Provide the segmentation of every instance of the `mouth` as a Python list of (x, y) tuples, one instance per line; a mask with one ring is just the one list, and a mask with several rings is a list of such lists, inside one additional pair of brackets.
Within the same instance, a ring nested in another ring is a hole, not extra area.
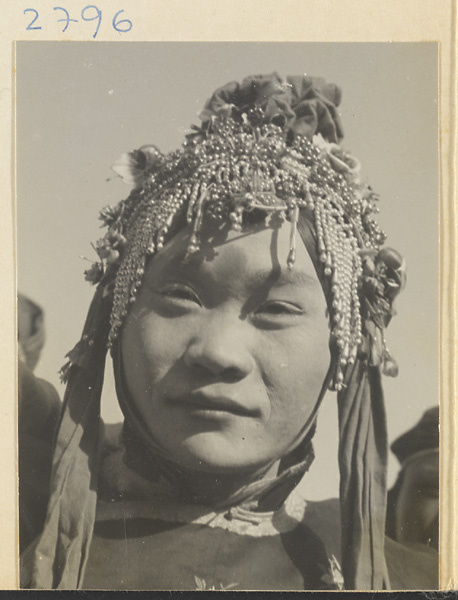
[(247, 407), (237, 401), (227, 397), (221, 396), (209, 396), (199, 393), (192, 393), (184, 398), (176, 399), (172, 402), (192, 413), (213, 415), (224, 414), (230, 414), (238, 416), (250, 417), (254, 417), (258, 415), (258, 411)]

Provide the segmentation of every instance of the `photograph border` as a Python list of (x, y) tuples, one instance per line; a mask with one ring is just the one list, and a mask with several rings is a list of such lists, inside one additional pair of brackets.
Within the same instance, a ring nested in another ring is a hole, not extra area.
[[(132, 41), (346, 41), (437, 41), (440, 45), (440, 330), (440, 417), (441, 423), (440, 566), (440, 590), (458, 588), (458, 528), (455, 516), (458, 512), (458, 449), (455, 434), (458, 419), (456, 408), (456, 237), (457, 231), (455, 199), (457, 175), (453, 166), (456, 162), (456, 3), (452, 0), (443, 0), (439, 5), (433, 0), (405, 0), (401, 5), (395, 0), (260, 0), (219, 0), (217, 4), (212, 0), (162, 0), (156, 3), (153, 11), (148, 0), (130, 0), (124, 7), (134, 26), (129, 34), (122, 34), (108, 27), (101, 27), (99, 40), (126, 43)], [(8, 35), (2, 35), (0, 103), (2, 126), (1, 162), (2, 212), (0, 246), (4, 260), (4, 277), (1, 301), (4, 344), (0, 349), (2, 363), (1, 380), (4, 403), (0, 431), (1, 472), (3, 487), (0, 535), (3, 542), (0, 551), (0, 589), (18, 588), (17, 537), (17, 474), (12, 465), (17, 465), (16, 401), (17, 394), (15, 289), (16, 285), (15, 256), (15, 141), (14, 124), (15, 86), (14, 40), (89, 40), (88, 30), (62, 34), (53, 17), (38, 30), (27, 30), (23, 12), (33, 6), (37, 12), (51, 12), (50, 4), (40, 0), (32, 3), (8, 1), (5, 6)], [(101, 0), (96, 4), (108, 14), (114, 12), (111, 0)], [(81, 11), (86, 3), (69, 0), (64, 7)]]

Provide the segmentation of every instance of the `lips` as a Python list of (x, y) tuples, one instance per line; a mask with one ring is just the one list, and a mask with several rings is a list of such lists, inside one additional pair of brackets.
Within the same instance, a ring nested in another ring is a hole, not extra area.
[(259, 415), (259, 410), (247, 407), (239, 402), (229, 397), (208, 395), (201, 393), (191, 393), (185, 397), (170, 400), (175, 404), (187, 409), (192, 412), (197, 411), (208, 411), (225, 413), (229, 413), (240, 416), (247, 416), (254, 417)]

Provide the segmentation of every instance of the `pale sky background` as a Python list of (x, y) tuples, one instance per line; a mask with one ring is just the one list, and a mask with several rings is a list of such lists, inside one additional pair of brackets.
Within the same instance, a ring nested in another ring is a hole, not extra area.
[[(364, 175), (381, 196), (379, 221), (388, 234), (387, 244), (399, 250), (407, 260), (408, 285), (397, 301), (398, 314), (387, 331), (388, 346), (400, 365), (399, 378), (384, 380), (390, 442), (416, 423), (426, 408), (438, 403), (438, 233), (437, 44), (429, 43), (205, 43), (18, 42), (17, 47), (17, 210), (18, 288), (45, 309), (47, 340), (36, 374), (51, 381), (63, 395), (57, 372), (66, 354), (78, 340), (94, 289), (84, 281), (83, 270), (90, 265), (79, 256), (97, 260), (91, 246), (102, 234), (97, 212), (105, 205), (114, 204), (127, 195), (130, 189), (112, 174), (110, 167), (122, 153), (152, 143), (165, 152), (179, 147), (190, 124), (199, 122), (197, 114), (216, 87), (252, 74), (278, 72), (281, 76), (305, 74), (323, 77), (343, 88), (343, 98), (340, 110), (345, 132), (344, 146), (362, 161)], [(321, 410), (315, 444), (317, 459), (301, 486), (306, 497), (314, 500), (338, 495), (336, 402), (333, 394), (328, 395)], [(112, 380), (108, 373), (102, 413), (108, 423), (120, 420)], [(391, 456), (388, 482), (393, 483), (399, 465)]]

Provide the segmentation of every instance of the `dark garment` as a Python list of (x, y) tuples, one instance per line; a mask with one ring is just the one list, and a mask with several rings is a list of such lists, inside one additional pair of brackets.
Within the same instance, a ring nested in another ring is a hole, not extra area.
[(49, 494), (54, 434), (57, 426), (61, 405), (58, 393), (52, 385), (45, 381), (36, 377), (25, 363), (19, 360), (18, 412), (19, 472), (19, 539), (21, 552), (41, 533), (45, 520)]
[(277, 590), (337, 589), (337, 584), (332, 581), (327, 554), (322, 541), (312, 530), (302, 523), (289, 532), (255, 536), (196, 523), (171, 523), (153, 519), (131, 518), (96, 522), (93, 540), (83, 587), (87, 589), (193, 590), (198, 589)]
[(386, 536), (385, 541), (385, 553), (390, 579), (391, 589), (396, 590), (433, 590), (438, 589), (438, 553), (432, 548), (422, 544), (415, 544), (405, 545), (397, 542)]
[[(280, 531), (273, 535), (267, 531), (256, 533), (256, 527), (263, 528), (262, 522), (247, 530), (232, 531), (216, 526), (200, 523), (167, 522), (160, 519), (133, 516), (129, 504), (109, 507), (108, 511), (99, 504), (98, 515), (101, 519), (105, 510), (113, 515), (124, 510), (125, 518), (97, 520), (83, 588), (90, 589), (190, 590), (197, 589), (276, 590), (341, 590), (343, 583), (340, 570), (340, 532), (338, 500), (306, 503), (302, 520), (289, 531)], [(437, 589), (437, 554), (429, 548), (420, 546), (408, 548), (386, 537), (386, 555), (390, 581), (392, 589)]]

